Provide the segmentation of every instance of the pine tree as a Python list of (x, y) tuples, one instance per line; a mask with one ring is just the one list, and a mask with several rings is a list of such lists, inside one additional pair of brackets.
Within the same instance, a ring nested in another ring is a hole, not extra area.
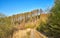
[(48, 24), (48, 27), (52, 33), (51, 33), (55, 38), (59, 38), (60, 36), (60, 7), (59, 3), (60, 5), (60, 0), (55, 0), (55, 4), (53, 8), (51, 10), (52, 14), (51, 12), (50, 18), (47, 24)]
[(53, 36), (55, 38), (60, 38), (60, 0), (55, 0), (55, 4), (54, 5), (50, 11), (51, 12), (49, 18), (48, 16), (48, 20), (46, 24), (42, 23), (40, 24), (40, 28), (38, 28), (38, 30), (43, 32), (47, 35), (49, 36)]

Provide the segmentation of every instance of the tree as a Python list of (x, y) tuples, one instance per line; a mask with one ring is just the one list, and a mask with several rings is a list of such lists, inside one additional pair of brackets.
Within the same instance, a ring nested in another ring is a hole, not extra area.
[(51, 33), (55, 38), (59, 38), (60, 36), (60, 7), (59, 3), (60, 5), (60, 0), (55, 0), (55, 4), (53, 8), (51, 10), (52, 14), (51, 12), (50, 18), (48, 22), (49, 23), (47, 23), (49, 28), (52, 33)]
[(60, 38), (60, 0), (55, 0), (55, 4), (54, 5), (50, 11), (51, 12), (49, 17), (47, 18), (49, 18), (46, 24), (43, 23), (41, 24), (39, 29), (38, 30), (43, 32), (47, 35), (49, 36), (53, 36), (55, 38)]

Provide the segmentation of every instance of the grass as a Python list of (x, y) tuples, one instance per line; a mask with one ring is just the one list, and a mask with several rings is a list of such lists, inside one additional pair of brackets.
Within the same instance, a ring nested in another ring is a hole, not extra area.
[(36, 26), (33, 24), (29, 24), (29, 23), (25, 25), (26, 30), (28, 28), (34, 28)]

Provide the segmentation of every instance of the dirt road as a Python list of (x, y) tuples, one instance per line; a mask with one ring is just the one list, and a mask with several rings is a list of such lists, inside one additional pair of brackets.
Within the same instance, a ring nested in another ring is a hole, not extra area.
[(17, 31), (13, 34), (13, 38), (48, 38), (42, 34), (34, 29), (27, 29), (25, 30), (21, 30)]

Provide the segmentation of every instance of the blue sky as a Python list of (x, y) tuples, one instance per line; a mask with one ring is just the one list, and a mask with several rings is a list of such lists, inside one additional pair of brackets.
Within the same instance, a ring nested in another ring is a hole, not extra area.
[(48, 8), (48, 7), (52, 7), (54, 3), (54, 0), (0, 0), (0, 12), (5, 14), (6, 15), (11, 16), (9, 15), (17, 14), (25, 12), (31, 11), (35, 9), (40, 9), (40, 8), (44, 10)]

